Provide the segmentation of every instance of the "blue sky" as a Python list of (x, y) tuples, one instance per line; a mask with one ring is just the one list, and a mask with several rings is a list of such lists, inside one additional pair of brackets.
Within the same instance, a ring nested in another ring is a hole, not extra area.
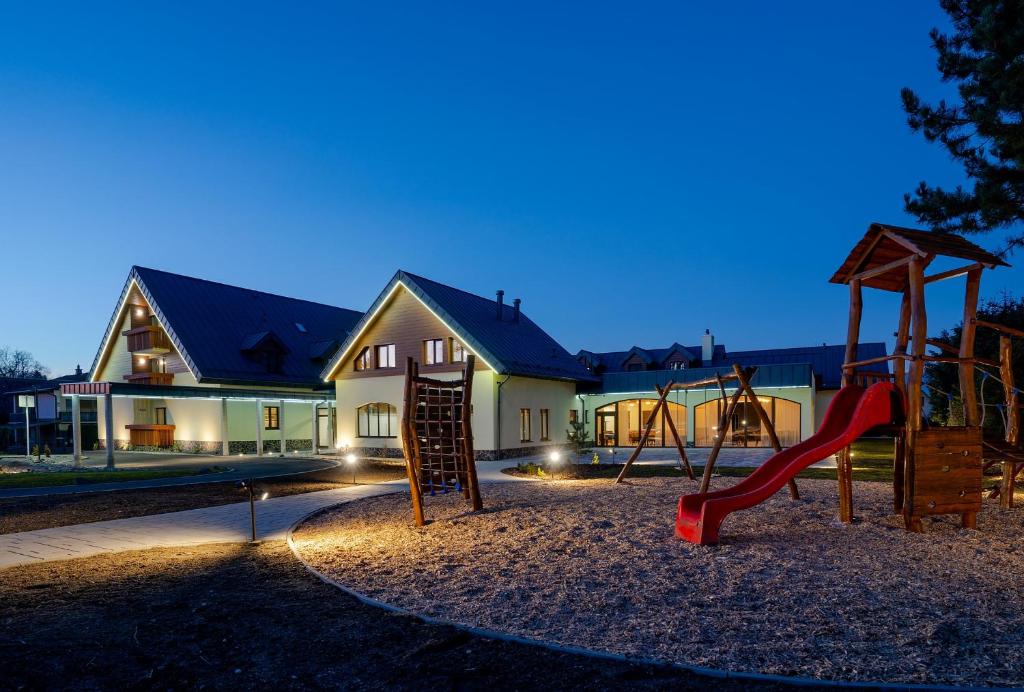
[[(357, 309), (366, 308), (398, 267), (489, 296), (500, 287), (571, 351), (696, 342), (706, 327), (731, 349), (835, 343), (845, 339), (846, 289), (826, 282), (871, 220), (914, 225), (902, 210), (902, 195), (920, 180), (955, 185), (962, 174), (941, 150), (909, 132), (900, 107), (899, 88), (908, 84), (930, 98), (949, 93), (937, 78), (927, 30), (946, 21), (936, 3), (566, 3), (515, 3), (499, 9), (479, 3), (285, 5), (280, 3), (73, 5), (5, 6), (0, 12), (0, 228), (7, 281), (0, 312), (0, 343), (30, 350), (57, 374), (90, 363), (130, 265), (139, 264)], [(891, 295), (867, 298), (864, 339), (891, 339), (897, 307)], [(932, 331), (959, 320), (961, 284), (947, 281), (928, 296)], [(1024, 273), (1016, 267), (987, 276), (983, 296), (1019, 286)]]

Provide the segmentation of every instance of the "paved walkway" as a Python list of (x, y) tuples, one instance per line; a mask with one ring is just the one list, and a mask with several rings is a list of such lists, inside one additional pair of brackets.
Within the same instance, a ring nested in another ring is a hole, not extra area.
[[(238, 457), (146, 454), (138, 453), (119, 453), (114, 461), (117, 469), (158, 469), (162, 470), (181, 469), (192, 469), (197, 470), (214, 466), (229, 467), (225, 472), (142, 480), (31, 488), (14, 488), (0, 489), (0, 499), (152, 488), (243, 480), (249, 478), (262, 478), (308, 472), (332, 467), (338, 464), (338, 460), (292, 456)], [(101, 454), (86, 458), (84, 465), (100, 469), (105, 466), (105, 457)]]
[[(77, 558), (106, 553), (161, 547), (198, 545), (219, 542), (243, 542), (251, 539), (251, 524), (248, 501), (214, 507), (0, 535), (0, 568), (47, 561)], [(256, 503), (257, 537), (261, 540), (283, 539), (288, 529), (306, 515), (323, 508), (367, 497), (407, 491), (408, 486), (403, 480), (266, 499)], [(521, 482), (521, 480), (499, 472), (508, 462), (479, 462), (478, 473), (481, 482)]]

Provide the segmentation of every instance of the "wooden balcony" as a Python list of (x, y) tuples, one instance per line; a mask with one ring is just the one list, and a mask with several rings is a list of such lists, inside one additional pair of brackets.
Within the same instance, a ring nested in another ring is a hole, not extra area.
[(140, 326), (121, 333), (127, 337), (128, 351), (134, 354), (143, 355), (162, 355), (170, 352), (170, 342), (163, 330), (158, 326)]
[(173, 373), (139, 372), (125, 375), (124, 376), (125, 380), (133, 384), (162, 385), (172, 385)]
[(134, 446), (161, 447), (172, 447), (174, 440), (173, 434), (175, 427), (174, 425), (140, 424), (129, 424), (124, 427), (129, 431), (130, 439), (130, 443)]

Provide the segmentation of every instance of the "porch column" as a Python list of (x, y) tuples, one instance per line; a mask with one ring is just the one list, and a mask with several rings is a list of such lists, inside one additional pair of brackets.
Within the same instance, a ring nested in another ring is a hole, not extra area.
[(81, 465), (82, 452), (81, 433), (81, 420), (80, 397), (77, 393), (71, 396), (72, 402), (72, 423), (73, 445), (73, 466), (78, 469)]
[(263, 455), (263, 435), (264, 417), (263, 404), (261, 400), (256, 400), (256, 407), (257, 416), (256, 427), (256, 454), (258, 457)]
[(221, 432), (222, 456), (227, 457), (230, 453), (228, 429), (228, 403), (226, 398), (221, 398)]
[(336, 404), (333, 405), (328, 401), (329, 423), (329, 430), (330, 446), (332, 449), (336, 447), (337, 441), (336, 418), (337, 417), (336, 410)]
[(285, 404), (284, 400), (280, 400), (279, 402), (279, 420), (278, 418), (280, 434), (280, 455), (283, 456), (286, 454), (286, 438), (285, 415)]
[(108, 469), (114, 469), (114, 447), (115, 443), (114, 436), (113, 408), (112, 403), (112, 395), (109, 390), (104, 395), (105, 434), (106, 436), (106, 465)]
[(312, 442), (312, 454), (317, 454), (319, 447), (319, 406), (315, 401), (312, 405), (312, 434), (311, 438)]

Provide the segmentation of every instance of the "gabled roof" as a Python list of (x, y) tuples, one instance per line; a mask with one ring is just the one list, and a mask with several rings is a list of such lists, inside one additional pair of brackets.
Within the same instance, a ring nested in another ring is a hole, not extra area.
[[(916, 255), (927, 265), (937, 256), (955, 257), (978, 263), (987, 268), (1009, 265), (999, 257), (955, 234), (931, 232), (876, 223), (872, 223), (865, 234), (832, 277), (829, 282), (841, 284), (849, 283), (855, 274), (876, 269), (886, 268), (890, 264)], [(905, 264), (862, 280), (863, 286), (892, 291), (903, 291), (907, 283), (908, 269)]]
[(634, 357), (638, 357), (644, 364), (650, 364), (654, 362), (653, 356), (645, 350), (637, 346), (633, 346), (629, 351), (627, 351), (622, 359), (621, 364), (623, 365)]
[(329, 380), (365, 328), (375, 319), (398, 287), (403, 286), (442, 321), (461, 341), (487, 365), (499, 374), (572, 381), (592, 381), (596, 379), (559, 344), (523, 313), (514, 322), (514, 308), (504, 304), (499, 321), (495, 301), (400, 270), (389, 282), (370, 308), (354, 327), (322, 374), (324, 380)]
[[(137, 266), (132, 268), (91, 369), (94, 378), (110, 340), (118, 337), (128, 297), (134, 286), (143, 296), (180, 355), (199, 382), (314, 387), (323, 386), (319, 376), (322, 362), (309, 355), (324, 343), (343, 339), (362, 316), (360, 312)], [(277, 342), (284, 352), (279, 373), (268, 373), (264, 365), (248, 357), (245, 351), (269, 340)]]

